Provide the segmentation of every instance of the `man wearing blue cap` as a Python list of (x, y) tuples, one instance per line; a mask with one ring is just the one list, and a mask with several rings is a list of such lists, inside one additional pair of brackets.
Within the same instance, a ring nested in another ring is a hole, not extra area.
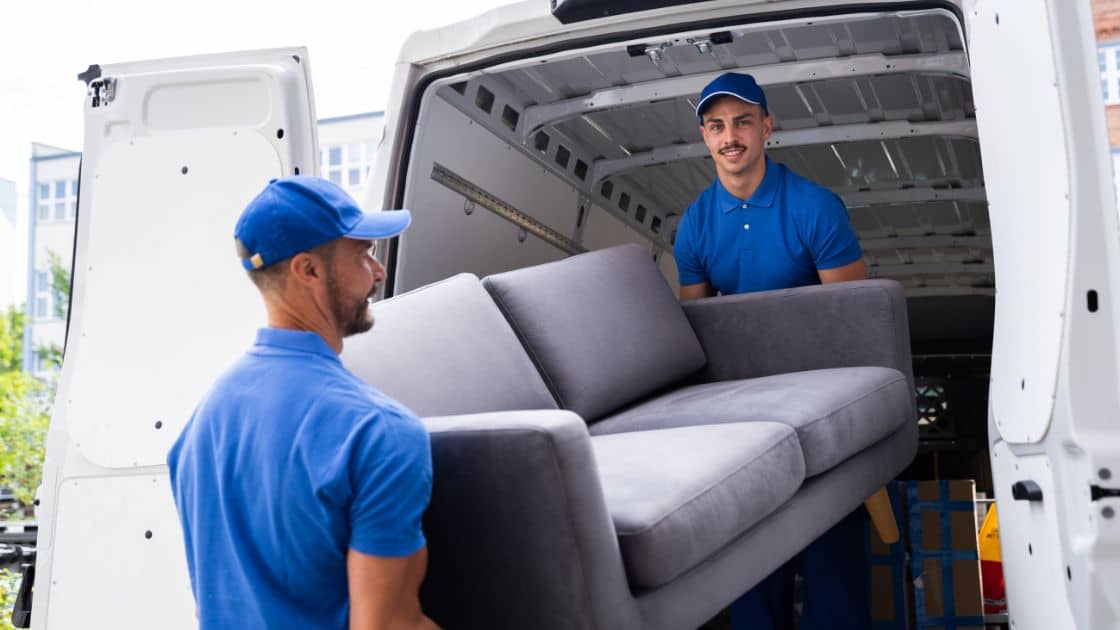
[(314, 176), (274, 179), (242, 212), (234, 232), (241, 263), (264, 299), (269, 319), (252, 348), (211, 386), (168, 454), (173, 493), (183, 529), (191, 582), (201, 628), (434, 628), (419, 607), (418, 590), (426, 569), (426, 548), (420, 520), (430, 498), (432, 475), (428, 434), (414, 414), (347, 371), (339, 359), (344, 337), (368, 330), (374, 322), (368, 305), (386, 271), (373, 254), (374, 241), (399, 235), (411, 222), (407, 210), (364, 214), (342, 189)]
[[(701, 134), (716, 167), (717, 178), (686, 210), (679, 224), (674, 246), (682, 300), (825, 283), (864, 279), (866, 275), (861, 248), (842, 201), (828, 189), (804, 178), (766, 156), (765, 145), (774, 128), (763, 91), (750, 74), (725, 73), (706, 85), (696, 108)], [(864, 629), (870, 625), (863, 538), (865, 515), (861, 507), (811, 544), (805, 551), (735, 602), (731, 608), (733, 629), (793, 628), (793, 572), (800, 572), (804, 581), (801, 629)]]

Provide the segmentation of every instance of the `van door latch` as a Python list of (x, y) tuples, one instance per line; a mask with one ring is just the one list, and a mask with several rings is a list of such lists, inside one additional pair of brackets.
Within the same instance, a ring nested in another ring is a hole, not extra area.
[(1091, 500), (1096, 501), (1105, 498), (1120, 497), (1120, 488), (1103, 488), (1092, 484), (1090, 488), (1091, 492)]
[(110, 104), (115, 99), (116, 85), (116, 79), (107, 77), (94, 80), (89, 83), (89, 92), (91, 99), (91, 106), (94, 108)]
[(1043, 500), (1043, 493), (1041, 488), (1036, 482), (1029, 480), (1025, 480), (1014, 483), (1012, 487), (1012, 495), (1015, 500), (1023, 500), (1031, 502), (1039, 502)]

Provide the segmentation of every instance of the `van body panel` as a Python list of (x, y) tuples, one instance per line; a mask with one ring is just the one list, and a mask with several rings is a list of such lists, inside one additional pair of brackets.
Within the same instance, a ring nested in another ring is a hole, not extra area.
[[(1010, 616), (1016, 628), (1104, 628), (1120, 624), (1120, 595), (1113, 586), (1120, 577), (1120, 524), (1115, 514), (1120, 505), (1113, 474), (1120, 462), (1115, 418), (1119, 415), (1117, 357), (1118, 227), (1090, 0), (1021, 2), (976, 0), (965, 5), (972, 50), (981, 146), (987, 167), (995, 241), (998, 286), (989, 433)], [(1054, 378), (1051, 411), (1025, 407), (1031, 384), (1013, 381), (1034, 370), (1039, 377)], [(1032, 481), (1044, 488), (1040, 501), (1015, 500), (1011, 487), (1020, 481)], [(1055, 269), (1041, 274), (1032, 266), (1047, 259)], [(1017, 78), (998, 94), (999, 81), (1010, 75)], [(1000, 127), (1015, 119), (1020, 121), (1006, 137)], [(1054, 231), (1036, 229), (1042, 221), (1053, 221)], [(1050, 329), (1056, 315), (1062, 321), (1057, 335)], [(1038, 76), (1019, 76), (1018, 64)], [(1018, 195), (1019, 208), (1002, 206)], [(1035, 252), (1028, 262), (1018, 248)], [(1040, 296), (1061, 286), (1061, 295)], [(1064, 252), (1065, 259), (1052, 259), (1056, 251)], [(1031, 120), (1018, 116), (1034, 111)], [(1003, 266), (1010, 258), (1020, 264)]]
[[(307, 51), (294, 48), (102, 66), (85, 103), (85, 132), (68, 343), (50, 426), (37, 516), (41, 525), (32, 620), (35, 628), (147, 628), (151, 627), (186, 628), (195, 626), (181, 533), (169, 489), (165, 455), (211, 381), (252, 343), (254, 332), (265, 320), (263, 305), (238, 262), (231, 233), (241, 208), (272, 178), (297, 173), (316, 174), (318, 161)], [(95, 610), (113, 610), (113, 615), (89, 615)]]

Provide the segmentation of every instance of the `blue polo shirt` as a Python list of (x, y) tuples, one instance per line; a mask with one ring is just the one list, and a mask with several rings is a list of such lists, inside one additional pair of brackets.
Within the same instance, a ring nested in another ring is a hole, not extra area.
[(346, 555), (349, 548), (374, 556), (408, 556), (425, 546), (420, 520), (430, 498), (432, 476), (429, 440), (424, 427), (413, 414), (345, 369), (333, 349), (316, 333), (266, 328), (259, 331), (255, 345), (212, 385), (168, 454), (171, 484), (184, 535), (191, 584), (199, 611), (201, 628), (347, 628), (349, 614)]
[(831, 191), (795, 173), (784, 165), (771, 161), (767, 156), (765, 177), (748, 200), (737, 199), (723, 187), (718, 178), (686, 210), (678, 227), (674, 250), (681, 286), (709, 282), (723, 295), (819, 284), (818, 269), (830, 269), (853, 263), (861, 258), (862, 251), (842, 201)]

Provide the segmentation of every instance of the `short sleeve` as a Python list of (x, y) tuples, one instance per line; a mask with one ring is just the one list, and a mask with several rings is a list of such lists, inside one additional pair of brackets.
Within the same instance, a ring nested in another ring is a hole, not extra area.
[(355, 437), (362, 443), (354, 445), (350, 467), (353, 495), (350, 507), (350, 548), (365, 554), (386, 557), (403, 557), (416, 552), (426, 544), (421, 527), (421, 518), (431, 498), (432, 474), (429, 436), (422, 424), (414, 417), (382, 413)]
[(852, 227), (847, 210), (840, 198), (830, 192), (823, 192), (815, 206), (806, 210), (813, 213), (808, 224), (807, 244), (811, 251), (816, 269), (832, 269), (856, 262), (863, 256), (857, 235)]
[(700, 255), (697, 235), (697, 226), (695, 206), (690, 206), (685, 212), (678, 225), (677, 234), (673, 244), (673, 254), (678, 270), (679, 284), (683, 286), (698, 284), (709, 281), (707, 270)]

